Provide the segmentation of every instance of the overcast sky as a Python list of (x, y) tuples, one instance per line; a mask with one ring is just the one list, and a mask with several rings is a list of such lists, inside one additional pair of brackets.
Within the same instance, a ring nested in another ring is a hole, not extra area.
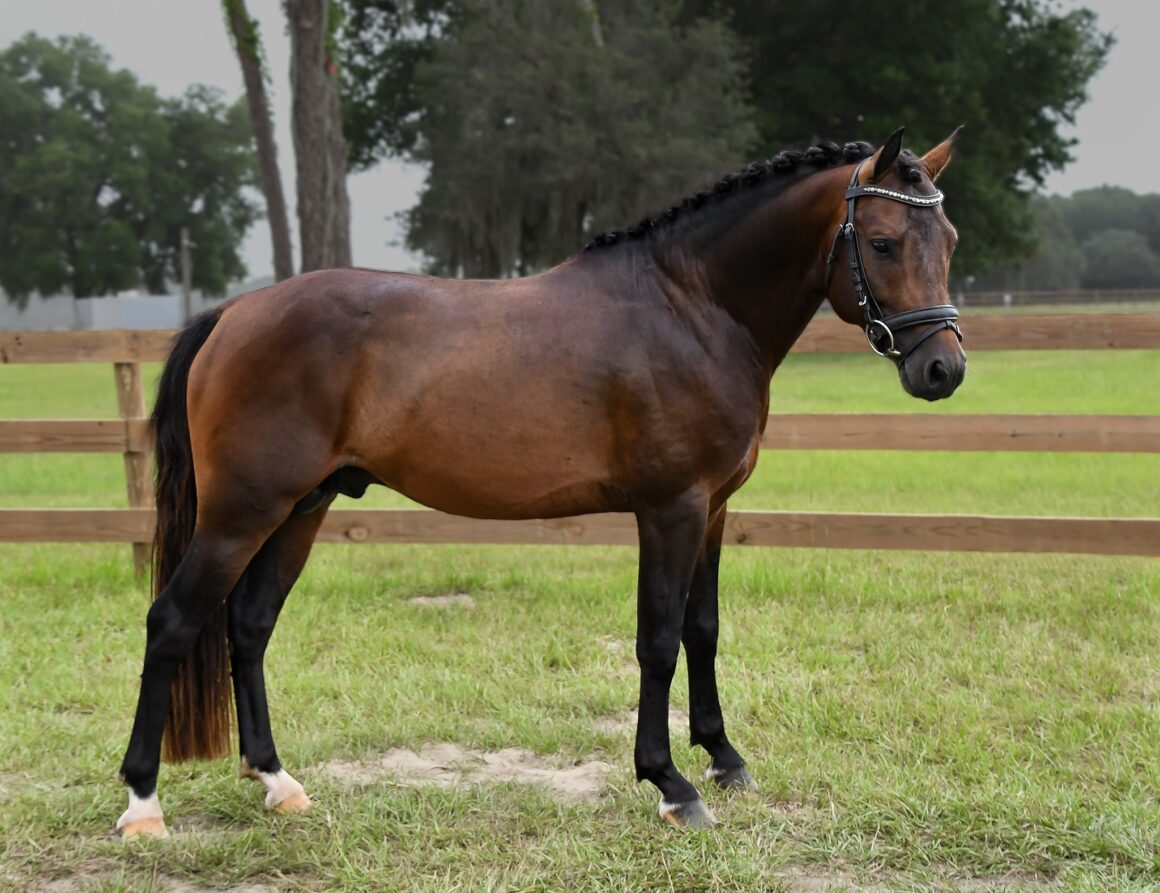
[[(243, 92), (240, 70), (227, 38), (219, 0), (0, 0), (0, 48), (30, 30), (45, 36), (82, 33), (92, 36), (110, 55), (116, 66), (131, 69), (142, 81), (156, 86), (163, 95), (177, 95), (194, 82), (221, 87), (230, 99)], [(1049, 179), (1050, 190), (1064, 193), (1104, 183), (1122, 185), (1140, 192), (1160, 192), (1160, 166), (1132, 160), (1160, 142), (1160, 118), (1150, 97), (1154, 78), (1156, 10), (1153, 0), (1087, 0), (1084, 4), (1098, 13), (1101, 27), (1118, 37), (1108, 64), (1091, 84), (1090, 99), (1080, 112), (1073, 135), (1077, 137), (1076, 161)], [(354, 263), (384, 269), (415, 270), (417, 262), (399, 246), (400, 232), (393, 215), (413, 205), (424, 176), (420, 168), (387, 162), (376, 169), (350, 178)], [(289, 43), (279, 0), (247, 0), (251, 14), (258, 18), (272, 74), (277, 135), (283, 177), (289, 201), (293, 201), (293, 158), (289, 122)], [(252, 228), (243, 252), (252, 276), (265, 275), (272, 267), (268, 230), (261, 224)], [(1081, 4), (1065, 0), (1066, 9)]]

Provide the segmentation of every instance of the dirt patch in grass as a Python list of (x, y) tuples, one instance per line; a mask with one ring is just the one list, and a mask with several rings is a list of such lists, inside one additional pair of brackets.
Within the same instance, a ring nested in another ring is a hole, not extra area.
[(512, 782), (545, 787), (561, 800), (572, 802), (592, 802), (603, 790), (611, 765), (602, 761), (592, 761), (563, 766), (521, 748), (507, 748), (494, 752), (466, 749), (452, 743), (427, 744), (417, 752), (407, 749), (393, 749), (379, 756), (360, 761), (331, 761), (318, 768), (322, 774), (344, 784), (366, 786), (388, 779), (409, 786), (433, 785), (450, 786)]
[(460, 592), (448, 593), (437, 595), (423, 595), (410, 598), (405, 601), (406, 604), (420, 607), (443, 608), (457, 607), (464, 608), (474, 608), (476, 604), (475, 600), (465, 590)]
[(854, 891), (860, 893), (885, 893), (886, 888), (872, 881), (859, 882), (854, 877), (841, 872), (827, 873), (793, 869), (782, 872), (779, 876), (789, 893), (839, 893), (839, 891)]
[(882, 893), (899, 889), (918, 889), (951, 893), (1036, 893), (1057, 888), (1057, 883), (1037, 876), (1015, 872), (1000, 876), (964, 878), (945, 876), (917, 878), (904, 874), (880, 873), (860, 878), (852, 873), (838, 870), (828, 871), (822, 869), (796, 868), (786, 870), (778, 874), (788, 893)]
[(33, 786), (31, 779), (27, 775), (16, 772), (0, 772), (0, 796), (6, 798), (22, 790)]
[[(83, 869), (51, 880), (37, 881), (12, 888), (45, 893), (83, 893), (94, 890), (121, 889), (127, 880), (124, 873), (103, 864), (100, 868)], [(276, 888), (265, 884), (244, 884), (225, 888), (214, 886), (207, 886), (182, 879), (161, 875), (150, 879), (149, 889), (157, 893), (276, 893)]]
[(615, 638), (608, 635), (603, 635), (598, 638), (601, 645), (607, 652), (614, 654), (625, 654), (631, 656), (632, 652), (631, 642), (627, 640)]
[[(172, 878), (158, 878), (157, 883), (149, 888), (156, 893), (276, 893), (274, 887), (269, 887), (263, 884), (246, 884), (239, 887), (204, 887), (199, 884), (191, 884), (185, 880), (176, 880)], [(110, 886), (115, 888), (121, 876), (104, 877), (81, 874), (49, 880), (49, 883), (34, 889), (47, 893), (84, 893), (90, 890), (107, 890)]]
[(957, 878), (952, 881), (952, 888), (963, 893), (1016, 893), (1018, 891), (1045, 891), (1059, 888), (1059, 882), (1028, 873), (1018, 872), (1011, 872), (1001, 876)]
[[(630, 710), (613, 716), (597, 718), (590, 723), (595, 731), (611, 735), (618, 735), (634, 731), (637, 723), (637, 710)], [(689, 723), (689, 714), (687, 710), (672, 707), (669, 711), (669, 730), (679, 730), (681, 735), (687, 734)]]

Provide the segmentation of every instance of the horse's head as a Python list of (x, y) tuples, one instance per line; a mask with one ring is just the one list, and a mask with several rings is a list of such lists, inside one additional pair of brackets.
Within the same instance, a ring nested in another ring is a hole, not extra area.
[(934, 400), (950, 396), (965, 377), (966, 358), (961, 348), (956, 311), (948, 296), (949, 266), (957, 235), (941, 208), (942, 196), (934, 184), (950, 159), (959, 130), (920, 158), (901, 152), (903, 130), (899, 129), (871, 156), (857, 166), (851, 175), (828, 262), (827, 293), (834, 310), (844, 321), (864, 326), (872, 350), (895, 361), (904, 389), (913, 396)]

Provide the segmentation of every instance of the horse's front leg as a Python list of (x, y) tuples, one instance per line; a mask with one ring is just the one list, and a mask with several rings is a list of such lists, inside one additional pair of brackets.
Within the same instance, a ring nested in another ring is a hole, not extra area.
[(638, 588), (638, 622), (636, 651), (641, 673), (639, 710), (634, 759), (637, 779), (650, 781), (661, 790), (660, 816), (676, 826), (699, 828), (715, 823), (695, 787), (678, 772), (671, 758), (668, 724), (669, 691), (679, 652), (684, 609), (695, 564), (705, 537), (707, 518), (707, 500), (699, 494), (688, 494), (666, 506), (637, 510), (640, 545)]
[(710, 763), (705, 776), (725, 789), (756, 789), (756, 785), (746, 768), (744, 761), (730, 743), (726, 735), (718, 693), (715, 670), (718, 630), (718, 573), (726, 511), (722, 505), (709, 521), (704, 544), (696, 563), (685, 611), (682, 638), (685, 645), (690, 694), (690, 714), (691, 744), (703, 747), (710, 754)]

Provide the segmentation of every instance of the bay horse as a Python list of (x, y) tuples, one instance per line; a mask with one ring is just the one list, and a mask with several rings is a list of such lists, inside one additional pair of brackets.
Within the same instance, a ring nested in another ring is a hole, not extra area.
[(872, 349), (894, 361), (906, 392), (930, 400), (948, 397), (964, 379), (966, 360), (946, 284), (955, 237), (934, 182), (950, 159), (958, 131), (920, 158), (903, 151), (901, 129), (876, 150), (864, 143), (824, 144), (751, 165), (658, 217), (594, 241), (587, 249), (546, 273), (508, 281), (463, 281), (353, 269), (312, 272), (237, 298), (195, 319), (178, 335), (162, 375), (154, 411), (157, 477), (154, 586), (138, 705), (120, 776), (129, 787), (129, 807), (116, 824), (122, 836), (167, 834), (156, 788), (163, 739), (170, 759), (214, 758), (228, 751), (232, 681), (243, 773), (266, 786), (266, 806), (287, 814), (309, 808), (304, 788), (283, 767), (273, 743), (263, 672), (263, 655), (284, 601), (302, 569), (329, 504), (338, 493), (360, 496), (374, 482), (443, 512), (486, 519), (552, 518), (609, 511), (635, 513), (639, 532), (638, 623), (639, 709), (634, 756), (636, 776), (661, 790), (660, 816), (676, 826), (705, 827), (714, 822), (699, 793), (672, 763), (668, 727), (669, 689), (683, 641), (689, 674), (691, 742), (709, 752), (707, 779), (725, 788), (753, 788), (754, 781), (725, 733), (715, 674), (718, 615), (717, 578), (727, 500), (753, 472), (768, 415), (771, 376), (825, 298), (842, 320), (865, 328)]

